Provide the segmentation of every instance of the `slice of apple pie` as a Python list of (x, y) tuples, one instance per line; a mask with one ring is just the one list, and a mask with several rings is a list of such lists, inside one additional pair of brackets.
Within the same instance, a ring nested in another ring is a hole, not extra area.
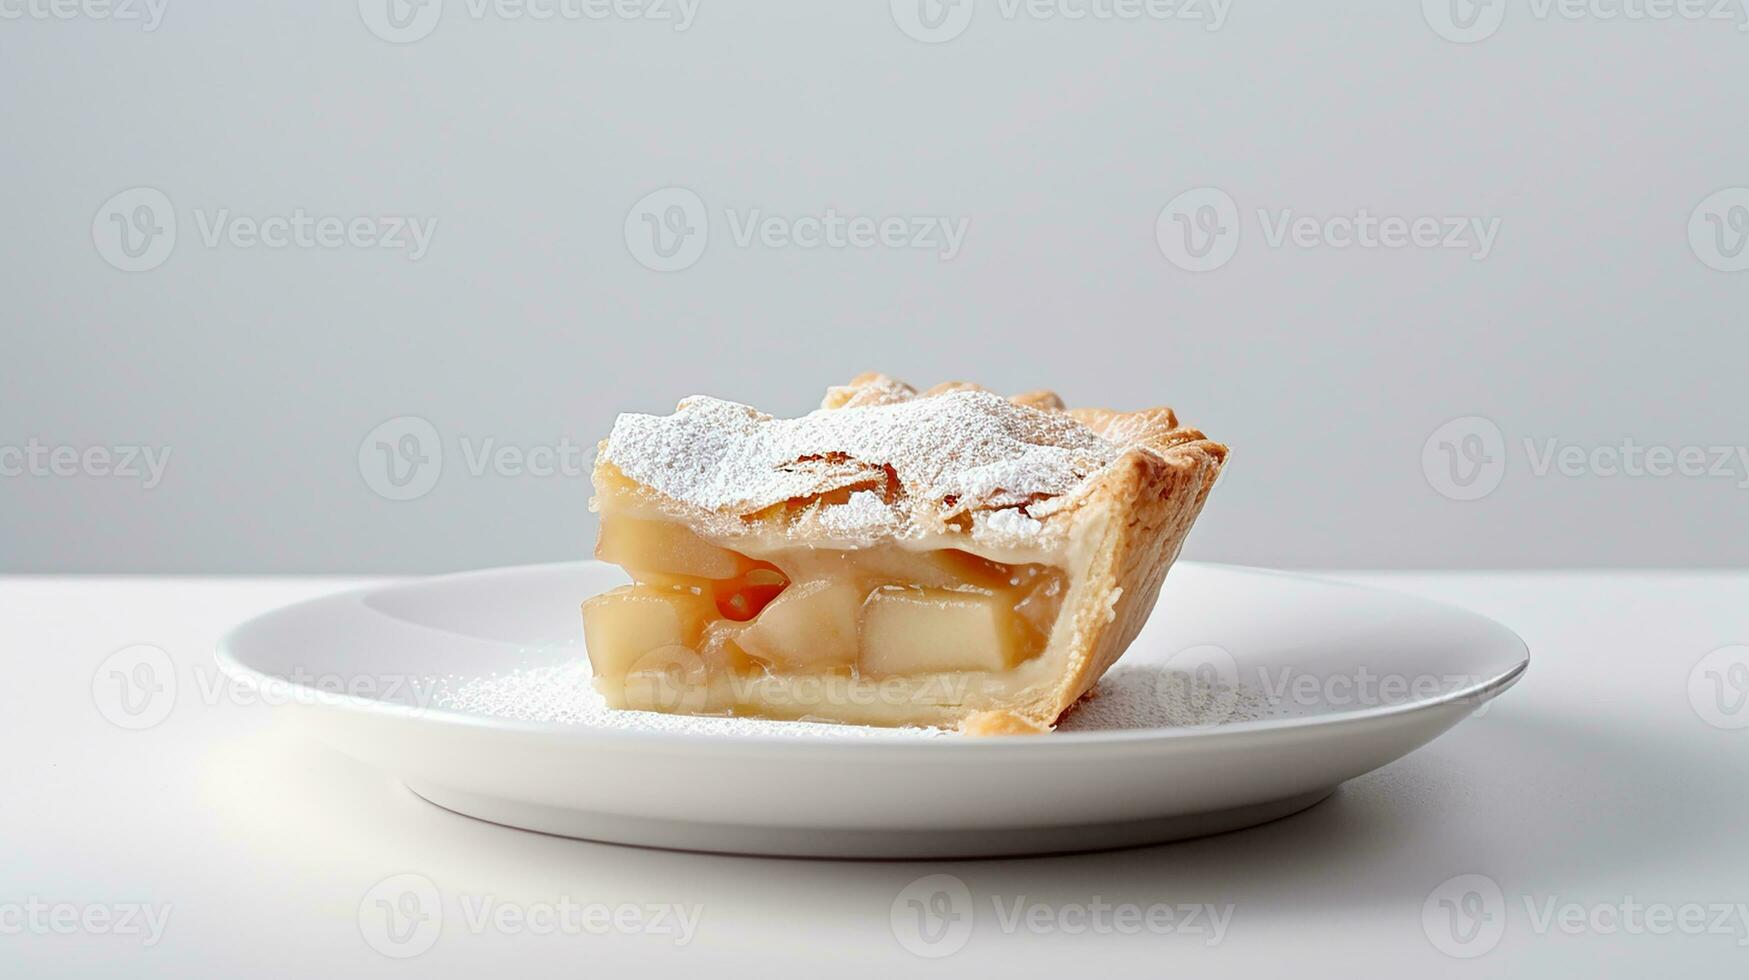
[(1065, 410), (1055, 393), (1039, 392), (1005, 398), (959, 382), (922, 392), (882, 375), (866, 374), (828, 392), (820, 410), (796, 419), (776, 419), (743, 405), (706, 397), (686, 398), (670, 416), (622, 415), (600, 448), (593, 475), (601, 529), (596, 556), (623, 567), (634, 581), (583, 604), (585, 638), (597, 688), (613, 708), (877, 725), (932, 725), (985, 734), (1046, 731), (1118, 659), (1150, 613), (1162, 582), (1222, 465), (1227, 450), (1160, 408), (1127, 413), (1098, 409)]

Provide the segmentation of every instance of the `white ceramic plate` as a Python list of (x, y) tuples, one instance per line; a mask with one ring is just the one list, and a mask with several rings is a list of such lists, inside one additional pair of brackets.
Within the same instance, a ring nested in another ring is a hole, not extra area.
[(1471, 612), (1403, 595), (1269, 571), (1181, 562), (1170, 574), (1153, 618), (1119, 664), (1131, 679), (1153, 671), (1162, 691), (1199, 691), (1193, 723), (992, 739), (803, 730), (805, 734), (706, 734), (672, 730), (676, 719), (619, 712), (611, 724), (512, 719), (446, 708), (431, 695), (514, 671), (582, 662), (579, 601), (624, 580), (618, 569), (592, 561), (464, 573), (345, 593), (285, 607), (240, 625), (221, 644), (217, 660), (228, 674), (295, 712), (332, 746), (398, 776), (418, 795), (452, 810), (511, 826), (611, 842), (715, 851), (841, 857), (981, 856), (1116, 847), (1231, 830), (1287, 815), (1320, 801), (1344, 781), (1389, 763), (1439, 735), (1517, 680), (1529, 664), (1525, 645), (1505, 627)]

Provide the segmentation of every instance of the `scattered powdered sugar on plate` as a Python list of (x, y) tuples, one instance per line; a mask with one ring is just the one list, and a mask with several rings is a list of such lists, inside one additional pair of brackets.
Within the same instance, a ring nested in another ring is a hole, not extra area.
[(440, 684), (432, 701), (438, 707), (457, 712), (525, 721), (568, 724), (594, 728), (709, 735), (757, 735), (898, 738), (934, 737), (949, 733), (933, 728), (885, 728), (809, 722), (780, 722), (753, 718), (675, 715), (609, 708), (591, 683), (591, 671), (587, 662), (521, 669), (502, 674), (468, 679), (456, 685)]
[(1192, 673), (1139, 665), (1119, 665), (1103, 676), (1092, 692), (1070, 709), (1057, 725), (1058, 732), (1122, 731), (1143, 729), (1206, 726), (1260, 720), (1277, 714), (1266, 694), (1241, 684), (1210, 683)]
[[(439, 682), (432, 702), (438, 707), (461, 713), (525, 721), (576, 725), (594, 728), (719, 736), (750, 735), (799, 737), (902, 739), (959, 737), (956, 733), (936, 728), (886, 728), (818, 722), (783, 722), (752, 718), (674, 715), (609, 708), (592, 686), (588, 662), (529, 668), (451, 683)], [(1056, 730), (1063, 732), (1099, 732), (1214, 725), (1262, 719), (1274, 713), (1265, 694), (1246, 687), (1210, 685), (1190, 674), (1145, 666), (1119, 666), (1102, 678), (1095, 690), (1067, 713)]]

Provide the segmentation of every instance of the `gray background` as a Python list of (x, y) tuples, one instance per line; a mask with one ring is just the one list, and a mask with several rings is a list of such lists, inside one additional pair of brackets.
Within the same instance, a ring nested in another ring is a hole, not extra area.
[[(703, 2), (689, 31), (651, 22), (475, 18), (456, 0), (422, 41), (394, 45), (371, 33), (356, 2), (170, 3), (159, 29), (92, 18), (0, 20), (0, 445), (148, 445), (172, 451), (162, 484), (88, 474), (0, 476), (0, 569), (12, 571), (426, 571), (577, 556), (593, 538), (586, 479), (469, 472), (460, 441), (591, 446), (620, 410), (660, 411), (701, 390), (790, 415), (812, 407), (822, 386), (872, 367), (921, 383), (967, 377), (1002, 391), (1054, 385), (1074, 404), (1168, 404), (1236, 449), (1232, 464), (1189, 548), (1193, 557), (1282, 566), (1740, 565), (1749, 555), (1746, 477), (1537, 476), (1522, 444), (1742, 446), (1749, 274), (1709, 269), (1688, 242), (1690, 215), (1715, 190), (1749, 184), (1749, 36), (1734, 23), (1543, 18), (1515, 3), (1494, 35), (1473, 44), (1442, 39), (1416, 3), (1234, 3), (1225, 23), (1007, 19), (993, 0), (945, 44), (907, 37), (886, 2)], [(797, 216), (831, 207), (852, 214), (969, 218), (965, 247), (950, 262), (916, 250), (736, 247), (722, 209)], [(1499, 237), (1485, 261), (1454, 250), (1269, 247), (1255, 209), (1499, 218)], [(195, 213), (264, 216), (302, 209), (315, 215), (414, 215), (439, 221), (428, 255), (358, 248), (207, 247)], [(643, 195), (668, 185), (693, 189), (711, 208), (709, 247), (690, 269), (651, 272), (629, 250), (623, 224)], [(1155, 218), (1178, 193), (1206, 184), (1229, 193), (1242, 215), (1238, 253), (1214, 272), (1184, 272), (1156, 244)], [(92, 227), (107, 199), (132, 187), (156, 187), (173, 202), (180, 230), (169, 259), (148, 272), (120, 272), (105, 261)], [(395, 502), (373, 491), (358, 457), (367, 432), (401, 415), (429, 420), (446, 456), (439, 480), (419, 499)], [(1423, 445), (1444, 422), (1463, 415), (1489, 418), (1505, 437), (1503, 480), (1481, 500), (1450, 500), (1423, 467)]]

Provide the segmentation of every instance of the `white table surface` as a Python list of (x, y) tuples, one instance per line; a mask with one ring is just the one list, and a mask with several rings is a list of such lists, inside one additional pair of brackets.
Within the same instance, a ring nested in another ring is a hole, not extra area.
[[(1338, 576), (1464, 604), (1514, 627), (1533, 650), (1529, 676), (1477, 718), (1301, 815), (1245, 832), (1141, 850), (1018, 860), (876, 863), (771, 860), (644, 850), (554, 838), (477, 822), (430, 806), (381, 774), (306, 739), (278, 713), (245, 700), (212, 666), (213, 643), (228, 626), (273, 606), (361, 582), (334, 578), (0, 578), (0, 631), (10, 675), (0, 689), (0, 976), (347, 976), (364, 973), (429, 977), (1044, 975), (1351, 976), (1743, 976), (1749, 965), (1749, 727), (1749, 710), (1699, 712), (1691, 702), (1691, 675), (1710, 650), (1749, 643), (1749, 573), (1346, 573)], [(690, 943), (648, 933), (537, 932), (468, 921), (489, 900), (521, 911), (556, 907), (566, 899), (580, 906), (675, 903), (700, 910)], [(179, 671), (174, 707), (159, 725), (133, 732), (114, 725), (95, 706), (93, 672), (112, 651), (142, 642), (167, 650)], [(939, 960), (918, 959), (896, 940), (889, 914), (902, 887), (935, 872), (963, 879), (974, 899), (973, 932), (962, 950)], [(425, 875), (440, 889), (444, 914), (434, 946), (412, 959), (389, 959), (366, 941), (359, 909), (373, 885), (399, 872)], [(1073, 928), (1087, 906), (1207, 903), (1231, 911), (1224, 934), (1072, 932), (1005, 926), (995, 909), (1023, 900)], [(1436, 948), (1424, 910), (1446, 880), (1482, 874), (1500, 887), (1500, 902), (1478, 907), (1504, 930), (1476, 959), (1457, 959)], [(145, 910), (168, 916), (156, 943), (145, 933)]]

